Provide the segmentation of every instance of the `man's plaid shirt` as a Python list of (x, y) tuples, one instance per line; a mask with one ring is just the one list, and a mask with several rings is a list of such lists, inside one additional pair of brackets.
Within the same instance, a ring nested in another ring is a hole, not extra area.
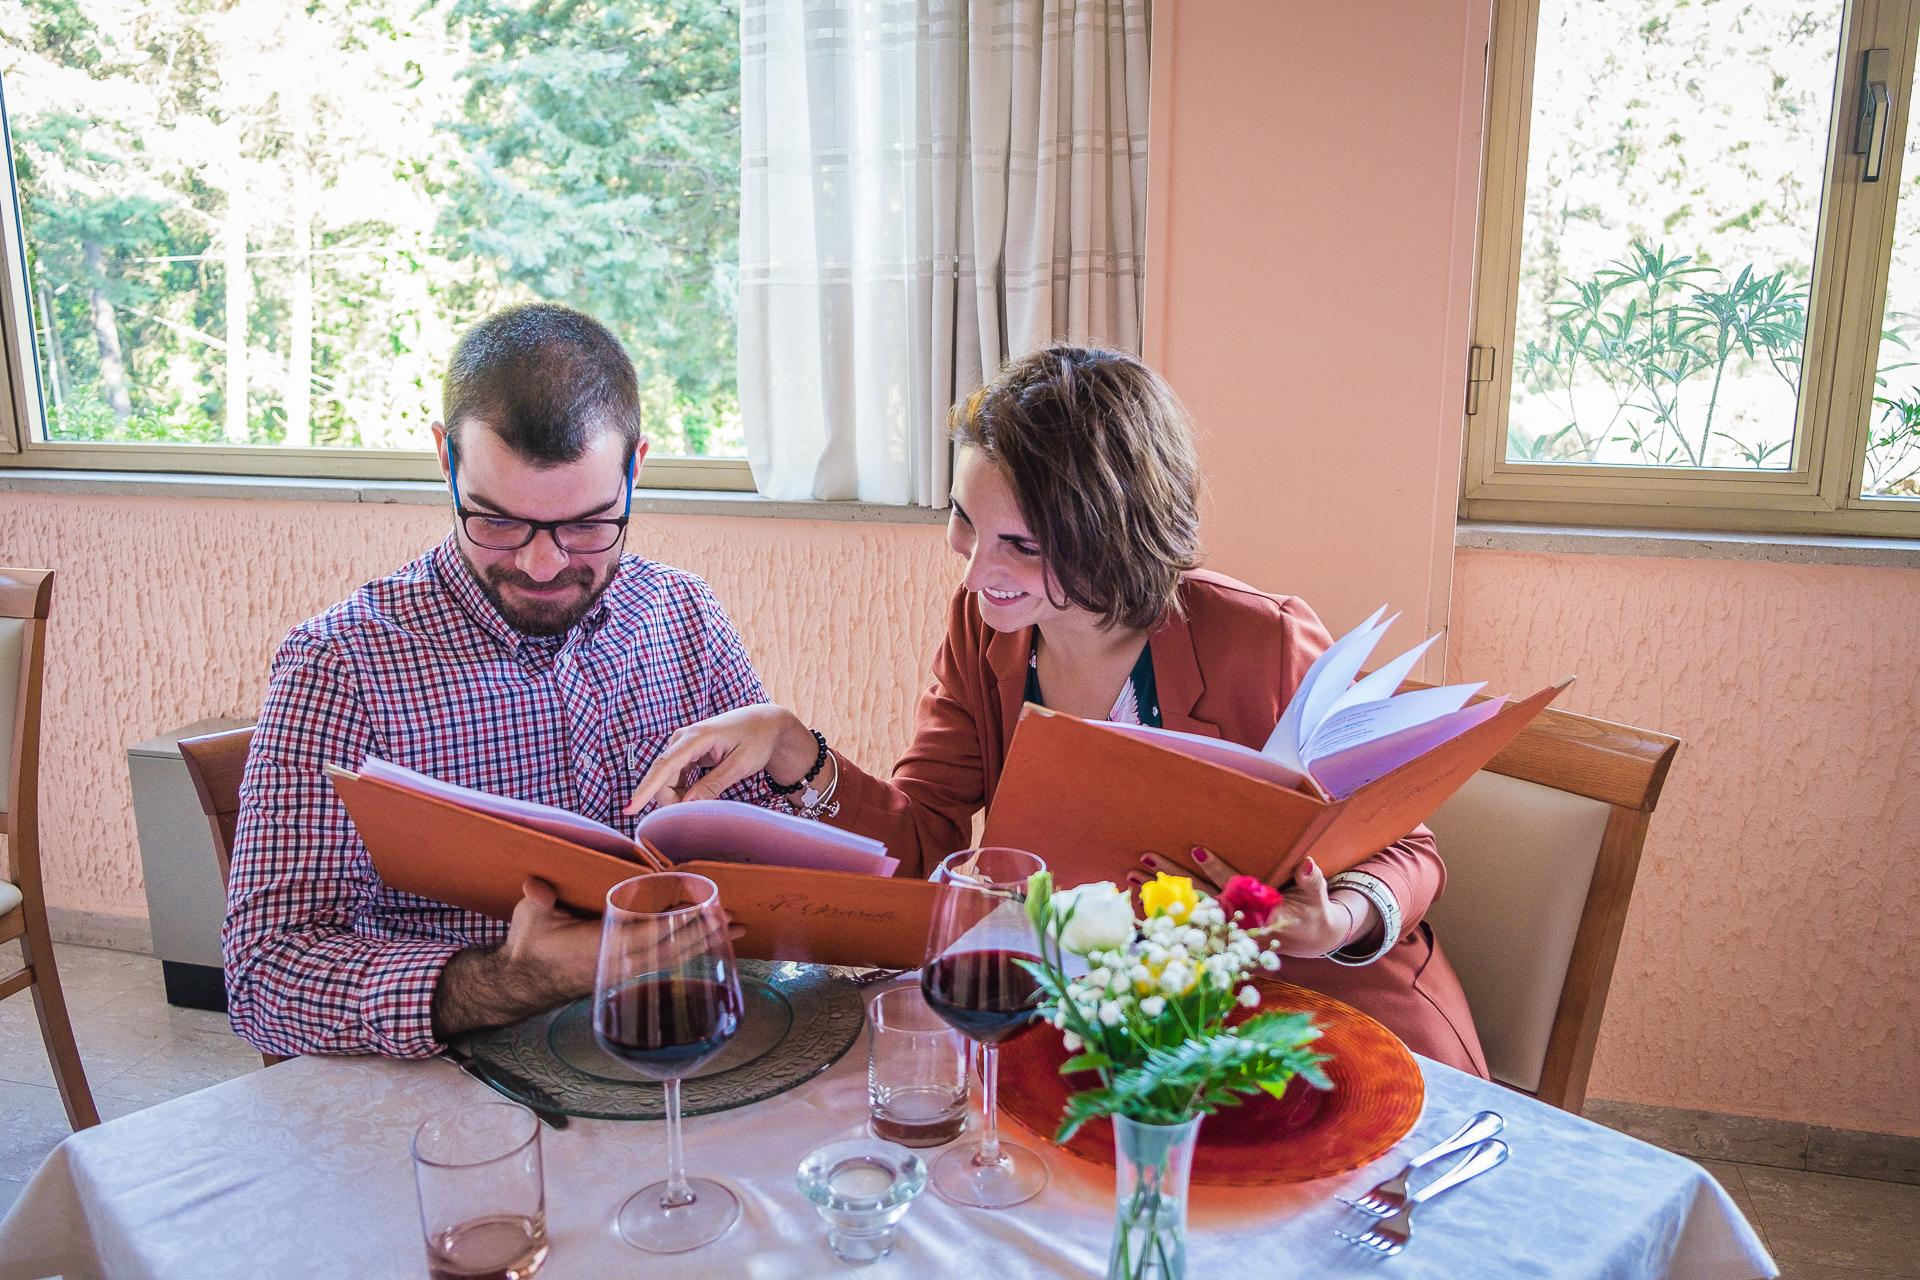
[[(558, 806), (632, 832), (637, 820), (618, 811), (674, 729), (730, 709), (767, 700), (738, 635), (706, 584), (691, 574), (628, 555), (594, 608), (564, 637), (529, 637), (510, 627), (483, 593), (450, 537), (433, 551), (294, 629), (277, 653), (244, 776), (223, 937), (231, 1018), (238, 1033), (261, 1050), (283, 1054), (375, 1052), (404, 1058), (433, 1054), (430, 999), (443, 967), (457, 950), (504, 939), (505, 926), (488, 918), (393, 890), (382, 882), (322, 770), (327, 763), (356, 768), (370, 754), (465, 786)], [(729, 791), (729, 798), (766, 800), (761, 777)]]

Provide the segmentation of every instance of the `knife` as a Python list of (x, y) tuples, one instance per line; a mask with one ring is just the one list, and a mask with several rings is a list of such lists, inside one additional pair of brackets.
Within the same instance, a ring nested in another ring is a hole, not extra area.
[(449, 1051), (447, 1056), (472, 1078), (526, 1106), (544, 1123), (557, 1130), (569, 1128), (570, 1118), (555, 1099), (542, 1088), (509, 1068), (493, 1063), (484, 1064), (471, 1057)]

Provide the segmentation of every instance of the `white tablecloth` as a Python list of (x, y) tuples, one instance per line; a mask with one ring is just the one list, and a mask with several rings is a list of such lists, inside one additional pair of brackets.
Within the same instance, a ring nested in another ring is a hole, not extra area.
[[(448, 1063), (308, 1058), (273, 1067), (72, 1136), (51, 1154), (0, 1226), (0, 1280), (63, 1274), (72, 1280), (306, 1276), (421, 1277), (426, 1273), (407, 1143), (422, 1118), (490, 1093)], [(1397, 1279), (1517, 1276), (1572, 1280), (1746, 1280), (1778, 1274), (1754, 1232), (1718, 1184), (1695, 1163), (1423, 1059), (1428, 1092), (1423, 1120), (1398, 1149), (1366, 1169), (1295, 1188), (1194, 1189), (1189, 1273), (1197, 1279), (1369, 1275), (1384, 1265)], [(893, 1257), (865, 1269), (845, 1267), (827, 1251), (822, 1225), (794, 1186), (795, 1166), (813, 1148), (863, 1131), (864, 1047), (859, 1045), (822, 1077), (765, 1103), (686, 1122), (689, 1171), (722, 1177), (741, 1193), (743, 1219), (718, 1243), (674, 1258), (638, 1254), (612, 1235), (611, 1215), (631, 1191), (663, 1174), (664, 1125), (575, 1120), (567, 1131), (543, 1130), (552, 1252), (542, 1277), (602, 1280), (612, 1276), (814, 1278), (857, 1272), (874, 1280), (1004, 1280), (1018, 1276), (1101, 1276), (1112, 1219), (1113, 1175), (1008, 1127), (1030, 1145), (1046, 1150), (1053, 1181), (1036, 1201), (999, 1212), (956, 1208), (928, 1190), (908, 1213)], [(1477, 1110), (1490, 1107), (1507, 1116), (1508, 1163), (1421, 1209), (1412, 1248), (1391, 1263), (1364, 1256), (1332, 1235), (1360, 1220), (1331, 1196), (1360, 1191)]]

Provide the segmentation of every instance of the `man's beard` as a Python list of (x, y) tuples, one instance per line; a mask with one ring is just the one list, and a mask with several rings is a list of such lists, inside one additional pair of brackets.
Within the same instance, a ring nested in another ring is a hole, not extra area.
[[(570, 631), (595, 604), (611, 583), (620, 566), (617, 558), (608, 563), (598, 581), (592, 566), (570, 567), (545, 583), (539, 583), (518, 570), (505, 566), (482, 567), (467, 558), (467, 564), (483, 592), (503, 618), (517, 631), (534, 636), (560, 636)], [(552, 587), (562, 586), (582, 588), (573, 594), (550, 601), (515, 604), (506, 597), (505, 588), (532, 588), (541, 586)]]

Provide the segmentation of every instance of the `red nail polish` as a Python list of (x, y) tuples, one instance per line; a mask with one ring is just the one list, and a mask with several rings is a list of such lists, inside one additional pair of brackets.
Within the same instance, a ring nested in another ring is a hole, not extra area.
[(1192, 858), (1198, 863), (1203, 863), (1207, 861), (1209, 857), (1208, 853), (1203, 847), (1195, 846), (1191, 851)]
[(1313, 859), (1310, 857), (1305, 860), (1305, 870), (1310, 875), (1318, 875), (1318, 870)]

